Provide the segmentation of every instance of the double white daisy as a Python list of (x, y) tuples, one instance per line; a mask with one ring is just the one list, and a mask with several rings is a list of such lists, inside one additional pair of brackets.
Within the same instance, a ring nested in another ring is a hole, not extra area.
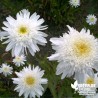
[(80, 6), (80, 0), (69, 0), (69, 2), (72, 7), (76, 7)]
[(69, 77), (73, 75), (75, 72), (75, 78), (78, 80), (81, 76), (81, 81), (85, 72), (86, 73), (92, 77), (94, 77), (94, 73), (92, 69), (93, 68), (97, 70), (98, 70), (98, 65), (97, 67), (98, 61), (98, 40), (92, 35), (90, 35), (90, 30), (87, 30), (83, 29), (79, 32), (73, 28), (69, 26), (68, 25), (69, 30), (68, 33), (63, 34), (63, 37), (57, 38), (51, 38), (50, 41), (51, 41), (53, 46), (51, 47), (55, 50), (55, 54), (52, 54), (49, 58), (48, 56), (49, 60), (57, 60), (59, 63), (57, 67), (56, 72), (57, 75), (62, 74), (61, 80), (62, 79), (66, 77), (66, 76)]
[(97, 19), (95, 15), (91, 14), (89, 14), (86, 19), (86, 22), (90, 25), (95, 25), (97, 21)]
[(5, 31), (0, 32), (0, 36), (3, 41), (3, 39), (7, 39), (4, 43), (4, 44), (8, 44), (6, 48), (6, 51), (8, 51), (12, 49), (12, 56), (15, 56), (23, 54), (28, 51), (27, 50), (27, 48), (33, 57), (35, 53), (35, 52), (40, 50), (38, 46), (37, 45), (37, 44), (44, 45), (48, 42), (46, 41), (45, 37), (47, 37), (47, 34), (44, 33), (40, 30), (44, 30), (48, 28), (47, 27), (46, 25), (42, 26), (43, 22), (44, 24), (44, 19), (40, 19), (39, 20), (40, 16), (39, 14), (38, 16), (36, 12), (30, 16), (30, 12), (28, 10), (24, 9), (23, 10), (18, 13), (17, 12), (16, 19), (14, 19), (14, 18), (10, 16), (5, 19), (8, 20), (3, 22), (3, 24), (6, 26), (1, 28)]
[(12, 72), (13, 68), (9, 66), (11, 65), (8, 65), (4, 63), (3, 63), (0, 69), (0, 73), (2, 73), (6, 76), (12, 74), (13, 70)]
[(15, 56), (14, 60), (13, 58), (13, 63), (17, 66), (24, 65), (25, 63), (24, 62), (26, 61), (26, 57), (23, 55), (19, 55), (21, 56)]
[(44, 75), (44, 71), (41, 71), (41, 70), (38, 66), (34, 68), (34, 66), (32, 70), (31, 65), (28, 66), (30, 67), (25, 67), (22, 71), (18, 72), (16, 72), (16, 76), (17, 74), (18, 78), (13, 78), (13, 83), (17, 85), (15, 89), (18, 93), (19, 91), (19, 96), (24, 95), (25, 98), (29, 97), (32, 98), (32, 97), (35, 98), (36, 95), (38, 98), (41, 96), (42, 96), (42, 94), (44, 90), (44, 87), (43, 89), (42, 84), (47, 84), (47, 79), (41, 77)]

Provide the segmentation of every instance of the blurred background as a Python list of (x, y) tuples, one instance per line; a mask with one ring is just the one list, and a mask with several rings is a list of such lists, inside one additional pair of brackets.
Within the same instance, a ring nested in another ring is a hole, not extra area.
[[(35, 57), (33, 57), (29, 54), (28, 53), (27, 60), (27, 64), (38, 65), (36, 64), (40, 65), (41, 68), (45, 70), (46, 74), (45, 73), (45, 77), (48, 77), (49, 82), (45, 87), (46, 90), (41, 98), (84, 98), (84, 96), (80, 96), (76, 93), (74, 91), (71, 87), (70, 84), (75, 82), (74, 81), (72, 78), (66, 78), (63, 80), (60, 79), (60, 76), (56, 76), (55, 73), (57, 62), (49, 62), (46, 57), (51, 56), (49, 55), (53, 52), (52, 49), (51, 44), (48, 40), (52, 37), (57, 37), (62, 36), (62, 34), (68, 30), (66, 26), (67, 25), (69, 25), (75, 28), (79, 31), (83, 28), (85, 28), (90, 29), (91, 33), (92, 34), (96, 37), (98, 37), (98, 23), (94, 25), (90, 26), (90, 25), (86, 23), (86, 18), (88, 14), (94, 14), (98, 19), (98, 0), (81, 0), (80, 6), (76, 8), (71, 6), (69, 3), (69, 0), (0, 0), (0, 29), (2, 30), (3, 23), (9, 15), (10, 15), (15, 18), (17, 13), (18, 12), (23, 9), (28, 9), (32, 15), (35, 12), (41, 16), (42, 19), (43, 17), (45, 21), (45, 25), (48, 25), (48, 29), (44, 32), (48, 34), (47, 40), (48, 42), (46, 46), (44, 47), (40, 46), (41, 51), (38, 54), (37, 52)], [(18, 97), (18, 93), (14, 92), (13, 90), (15, 86), (12, 83), (12, 82), (11, 78), (15, 76), (15, 75), (5, 78), (4, 76), (0, 74), (0, 98), (24, 98), (22, 97)], [(5, 52), (5, 49), (6, 45), (2, 45), (1, 43), (3, 42), (0, 42), (0, 64), (4, 63), (2, 62), (6, 62), (9, 64), (13, 66), (15, 71), (17, 70), (18, 71), (22, 69), (22, 67), (18, 68), (15, 67), (12, 63), (12, 58), (10, 54), (10, 52)]]

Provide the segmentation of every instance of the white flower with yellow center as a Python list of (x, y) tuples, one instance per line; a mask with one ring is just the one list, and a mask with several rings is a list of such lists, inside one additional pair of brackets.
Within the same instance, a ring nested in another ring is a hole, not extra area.
[(18, 92), (19, 92), (19, 96), (24, 95), (25, 98), (29, 97), (32, 98), (32, 97), (35, 98), (36, 95), (38, 98), (41, 96), (42, 96), (42, 94), (44, 90), (44, 89), (41, 84), (47, 84), (47, 79), (41, 77), (44, 75), (44, 71), (41, 71), (41, 70), (38, 66), (34, 68), (34, 66), (32, 70), (30, 64), (29, 67), (24, 68), (22, 71), (18, 72), (16, 72), (16, 76), (17, 74), (18, 78), (13, 78), (13, 83), (17, 85), (18, 86), (14, 89)]
[[(85, 84), (91, 84), (89, 85), (94, 84), (95, 84), (96, 88), (98, 88), (98, 73), (97, 73), (93, 75), (95, 76), (93, 77), (89, 76), (88, 74), (84, 74), (84, 80), (82, 77), (83, 81), (81, 83), (79, 78), (78, 81), (77, 79), (78, 83), (82, 84), (80, 83)], [(80, 76), (80, 78), (81, 78), (81, 77)], [(75, 80), (76, 80), (76, 79), (75, 78)]]
[(80, 6), (80, 0), (69, 0), (70, 5), (74, 6), (72, 7), (76, 7)]
[(12, 72), (13, 68), (11, 67), (9, 67), (11, 66), (3, 63), (0, 69), (0, 73), (2, 73), (6, 76), (12, 74)]
[(88, 76), (90, 75), (85, 74), (84, 83), (87, 84), (95, 84), (96, 88), (98, 88), (98, 73), (94, 74), (94, 77), (92, 77)]
[(40, 30), (44, 30), (48, 28), (47, 27), (46, 25), (42, 26), (43, 22), (44, 24), (44, 19), (39, 19), (40, 16), (39, 15), (38, 16), (36, 12), (30, 16), (30, 12), (27, 10), (25, 9), (23, 10), (18, 13), (17, 12), (16, 18), (17, 19), (15, 19), (10, 16), (5, 19), (8, 20), (3, 22), (3, 24), (6, 26), (1, 28), (5, 31), (0, 32), (0, 35), (1, 39), (8, 39), (3, 43), (5, 44), (9, 43), (8, 44), (6, 48), (6, 51), (8, 51), (12, 49), (12, 56), (15, 56), (20, 55), (26, 53), (27, 53), (27, 48), (33, 57), (35, 53), (40, 50), (38, 46), (37, 45), (37, 44), (41, 45), (45, 45), (47, 42), (45, 38), (46, 36), (47, 38), (47, 34), (44, 33)]
[(68, 33), (66, 33), (62, 36), (64, 37), (56, 38), (51, 38), (50, 41), (52, 42), (53, 48), (56, 52), (49, 57), (48, 56), (49, 60), (57, 60), (59, 63), (56, 70), (56, 74), (58, 75), (62, 73), (62, 75), (61, 79), (65, 78), (66, 76), (69, 77), (73, 75), (75, 72), (75, 77), (77, 81), (81, 76), (81, 81), (85, 72), (86, 73), (93, 77), (94, 75), (94, 73), (92, 69), (93, 68), (97, 70), (98, 70), (98, 65), (97, 67), (98, 61), (98, 43), (97, 39), (95, 39), (93, 35), (90, 35), (90, 30), (87, 30), (83, 29), (79, 32), (73, 28), (72, 29), (69, 25), (68, 27), (69, 29)]
[(90, 15), (87, 16), (86, 21), (89, 25), (95, 25), (97, 21), (97, 19), (95, 15), (90, 14)]
[(25, 63), (24, 62), (26, 61), (26, 57), (23, 55), (19, 55), (21, 56), (15, 56), (14, 60), (13, 58), (13, 63), (17, 66), (24, 65)]

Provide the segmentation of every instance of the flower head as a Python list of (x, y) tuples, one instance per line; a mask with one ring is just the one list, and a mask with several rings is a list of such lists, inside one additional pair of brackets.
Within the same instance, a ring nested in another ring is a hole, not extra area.
[(86, 22), (90, 25), (95, 25), (97, 21), (97, 20), (96, 16), (91, 14), (92, 15), (88, 15), (86, 19)]
[(6, 26), (1, 28), (5, 31), (0, 32), (0, 35), (1, 39), (7, 39), (4, 43), (4, 44), (8, 44), (6, 48), (6, 51), (8, 51), (12, 49), (12, 56), (15, 56), (20, 55), (26, 53), (27, 53), (27, 48), (33, 57), (35, 53), (40, 50), (38, 46), (37, 45), (37, 44), (44, 45), (48, 42), (46, 41), (45, 37), (47, 37), (47, 34), (44, 33), (40, 30), (44, 30), (47, 29), (47, 26), (42, 26), (42, 23), (44, 23), (44, 19), (39, 19), (40, 16), (39, 15), (38, 16), (36, 12), (30, 16), (30, 12), (28, 10), (24, 9), (23, 10), (18, 13), (17, 12), (16, 18), (17, 19), (15, 19), (10, 16), (5, 19), (8, 20), (3, 22), (3, 24)]
[(47, 84), (47, 79), (41, 77), (44, 75), (44, 71), (41, 71), (41, 70), (38, 66), (32, 69), (30, 65), (28, 66), (30, 67), (25, 67), (22, 71), (18, 72), (16, 72), (16, 76), (17, 74), (18, 78), (13, 78), (13, 83), (18, 85), (17, 86), (15, 89), (18, 93), (19, 91), (19, 96), (23, 95), (23, 93), (25, 98), (26, 98), (30, 96), (30, 98), (32, 97), (35, 98), (35, 96), (40, 97), (41, 96), (43, 91), (44, 91), (44, 89), (41, 84)]
[(19, 55), (21, 56), (15, 56), (14, 60), (13, 58), (13, 63), (17, 66), (24, 65), (26, 63), (23, 63), (27, 60), (26, 59), (24, 55)]
[(94, 63), (98, 63), (98, 43), (97, 39), (95, 39), (93, 35), (90, 35), (90, 30), (87, 30), (83, 29), (79, 32), (73, 28), (69, 26), (68, 25), (69, 30), (68, 32), (69, 34), (66, 33), (62, 36), (64, 37), (56, 38), (51, 38), (50, 41), (51, 41), (53, 46), (52, 48), (56, 51), (54, 55), (53, 53), (49, 58), (48, 56), (49, 60), (57, 60), (59, 63), (56, 70), (56, 74), (58, 75), (62, 73), (62, 77), (61, 77), (62, 79), (67, 76), (68, 77), (72, 76), (75, 72), (75, 77), (79, 78), (84, 76), (82, 75), (85, 73), (86, 73), (93, 77), (94, 75), (94, 73), (92, 69), (93, 68), (97, 70), (98, 70), (98, 68), (96, 64)]
[(93, 78), (86, 74), (85, 73), (84, 83), (87, 84), (95, 84), (96, 88), (98, 88), (98, 73), (94, 74), (94, 77)]
[(0, 73), (2, 73), (6, 76), (12, 74), (12, 72), (13, 68), (11, 67), (9, 67), (11, 66), (3, 63), (0, 69)]
[[(95, 84), (95, 87), (98, 88), (98, 73), (96, 73), (95, 72), (94, 77), (89, 76), (91, 75), (85, 74), (84, 75), (84, 79), (83, 77), (81, 82), (80, 79), (81, 81), (81, 77), (77, 80), (79, 84), (91, 84), (89, 85), (94, 84)], [(76, 81), (76, 78), (75, 79)]]
[(74, 6), (72, 7), (76, 7), (80, 6), (80, 0), (69, 0), (70, 5)]

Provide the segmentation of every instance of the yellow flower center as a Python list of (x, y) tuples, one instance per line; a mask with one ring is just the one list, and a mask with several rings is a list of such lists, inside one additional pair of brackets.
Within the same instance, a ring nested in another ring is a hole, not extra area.
[(26, 84), (29, 85), (29, 86), (34, 84), (35, 82), (35, 78), (31, 76), (27, 76), (25, 82), (26, 80)]
[(6, 66), (3, 70), (6, 72), (8, 72), (8, 68)]
[(28, 33), (29, 31), (27, 27), (25, 26), (20, 26), (18, 30), (18, 32), (20, 35), (24, 35)]
[(76, 2), (77, 2), (77, 0), (73, 1)]
[(77, 56), (79, 57), (84, 56), (88, 56), (91, 50), (90, 45), (89, 43), (81, 40), (74, 43), (74, 50)]
[(21, 61), (21, 58), (20, 57), (16, 57), (16, 61)]
[(94, 18), (91, 18), (90, 21), (93, 22), (94, 20)]
[(88, 79), (87, 77), (86, 83), (89, 84), (94, 84), (95, 82), (93, 78), (89, 77)]

